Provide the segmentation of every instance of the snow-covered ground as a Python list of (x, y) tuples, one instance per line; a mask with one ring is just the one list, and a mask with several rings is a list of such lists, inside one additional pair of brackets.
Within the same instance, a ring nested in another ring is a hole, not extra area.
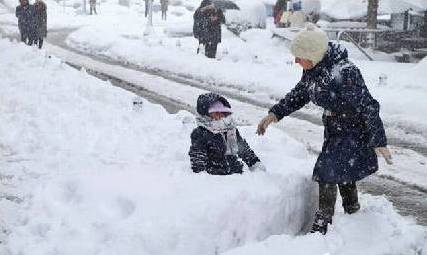
[(324, 237), (316, 234), (298, 235), (310, 217), (315, 205), (312, 201), (314, 186), (310, 179), (314, 157), (299, 143), (273, 127), (266, 138), (260, 139), (254, 135), (255, 126), (241, 127), (242, 132), (268, 168), (268, 173), (252, 173), (223, 177), (191, 173), (187, 152), (190, 132), (194, 126), (193, 117), (184, 111), (170, 116), (159, 106), (145, 102), (140, 110), (132, 110), (133, 95), (67, 66), (59, 59), (47, 56), (44, 52), (2, 39), (0, 43), (2, 58), (0, 72), (9, 74), (2, 79), (0, 99), (0, 142), (1, 188), (0, 211), (3, 228), (7, 230), (0, 253), (16, 255), (75, 254), (218, 254), (279, 254), (286, 250), (287, 254), (409, 254), (426, 250), (426, 229), (397, 214), (389, 202), (382, 198), (361, 194), (362, 211), (354, 215), (345, 215), (339, 206), (330, 232)]

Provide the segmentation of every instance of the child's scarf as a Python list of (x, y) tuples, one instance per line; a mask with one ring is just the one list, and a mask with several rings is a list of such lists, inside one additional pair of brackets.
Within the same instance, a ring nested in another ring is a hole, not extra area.
[(198, 116), (196, 119), (197, 125), (205, 128), (211, 132), (215, 134), (221, 134), (225, 142), (227, 148), (226, 151), (226, 155), (238, 155), (238, 150), (237, 133), (236, 124), (234, 120), (231, 116), (228, 116), (219, 120), (214, 120), (207, 116)]

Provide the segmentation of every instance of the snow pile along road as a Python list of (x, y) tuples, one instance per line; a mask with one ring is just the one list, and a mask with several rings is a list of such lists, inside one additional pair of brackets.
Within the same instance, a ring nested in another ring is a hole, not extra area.
[[(212, 85), (212, 89), (223, 89), (254, 98), (262, 102), (269, 103), (276, 102), (271, 98), (281, 98), (294, 87), (301, 77), (301, 67), (297, 65), (285, 42), (272, 37), (272, 32), (268, 29), (252, 29), (242, 33), (238, 38), (223, 26), (222, 33), (222, 43), (218, 45), (217, 61), (196, 54), (197, 40), (187, 34), (181, 38), (171, 37), (165, 30), (187, 27), (191, 31), (193, 10), (184, 10), (181, 16), (170, 15), (167, 21), (161, 21), (158, 13), (154, 14), (155, 34), (149, 37), (143, 37), (141, 26), (145, 21), (138, 16), (135, 9), (123, 9), (111, 2), (103, 7), (108, 14), (89, 20), (87, 25), (73, 32), (65, 39), (65, 43), (72, 48), (88, 54), (105, 57), (125, 64), (129, 63), (153, 70), (172, 73), (204, 82), (206, 86)], [(414, 143), (423, 144), (427, 143), (427, 122), (423, 115), (427, 110), (423, 98), (427, 97), (426, 79), (422, 72), (416, 71), (415, 64), (399, 63), (380, 61), (367, 61), (365, 56), (353, 45), (344, 42), (351, 60), (360, 68), (369, 90), (381, 105), (381, 114), (389, 136)], [(330, 5), (333, 10), (348, 9), (347, 16), (360, 9), (360, 5), (367, 5), (353, 0), (348, 3), (343, 0), (337, 8), (324, 1), (325, 7)], [(319, 109), (311, 104), (302, 110), (314, 117), (321, 116)], [(374, 54), (376, 59), (394, 59), (392, 55), (382, 54)], [(274, 25), (268, 22), (268, 26)]]
[[(194, 126), (193, 116), (183, 111), (169, 116), (162, 107), (145, 102), (139, 111), (132, 111), (133, 95), (67, 66), (58, 59), (45, 56), (42, 51), (0, 39), (1, 59), (0, 72), (6, 74), (1, 83), (0, 106), (0, 163), (3, 196), (0, 200), (0, 211), (7, 233), (0, 249), (1, 254), (39, 255), (110, 254), (218, 254), (239, 246), (264, 254), (285, 247), (291, 253), (314, 248), (303, 254), (317, 254), (321, 251), (341, 251), (335, 254), (347, 254), (344, 246), (363, 253), (378, 251), (390, 254), (406, 254), (420, 249), (425, 242), (425, 229), (398, 215), (385, 199), (362, 195), (361, 201), (363, 210), (355, 215), (345, 215), (339, 207), (334, 226), (326, 237), (316, 235), (294, 236), (302, 230), (315, 205), (312, 199), (315, 185), (309, 180), (314, 159), (301, 144), (272, 127), (267, 137), (260, 139), (254, 135), (255, 127), (245, 127), (240, 129), (268, 168), (269, 173), (247, 173), (230, 176), (213, 176), (191, 173), (187, 154), (190, 133)], [(255, 244), (266, 239), (265, 243)]]

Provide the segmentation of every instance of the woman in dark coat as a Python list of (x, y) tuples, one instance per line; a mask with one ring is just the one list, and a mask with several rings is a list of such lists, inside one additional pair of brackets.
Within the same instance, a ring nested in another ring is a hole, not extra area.
[(211, 58), (216, 58), (217, 46), (221, 41), (221, 24), (225, 23), (225, 18), (223, 12), (219, 9), (214, 6), (210, 0), (203, 0), (199, 8), (195, 11), (194, 15), (193, 34), (195, 38), (199, 40), (199, 44), (203, 44), (205, 48), (205, 53), (206, 57)]
[(20, 5), (16, 7), (16, 11), (15, 14), (18, 19), (18, 25), (21, 36), (21, 41), (29, 45), (32, 45), (35, 39), (36, 35), (35, 12), (34, 6), (29, 4), (28, 0), (20, 0)]
[(324, 143), (313, 172), (313, 179), (319, 183), (319, 209), (316, 214), (312, 232), (326, 233), (328, 224), (332, 223), (332, 219), (337, 193), (337, 184), (343, 200), (344, 212), (351, 214), (359, 210), (356, 182), (378, 170), (378, 165), (376, 153), (385, 157), (386, 161), (391, 164), (391, 158), (390, 153), (386, 147), (387, 143), (384, 127), (379, 115), (380, 105), (371, 95), (358, 68), (348, 60), (348, 55), (345, 49), (328, 41), (326, 34), (312, 24), (308, 24), (306, 29), (302, 31), (296, 36), (291, 45), (291, 51), (295, 57), (295, 62), (301, 65), (304, 70), (300, 82), (277, 104), (270, 109), (269, 115), (260, 122), (257, 133), (263, 135), (269, 124), (279, 121), (284, 117), (301, 108), (310, 101), (324, 109), (323, 122), (325, 127), (324, 134)]
[(192, 169), (194, 173), (202, 172), (206, 172), (213, 175), (228, 175), (243, 172), (243, 165), (239, 158), (245, 162), (251, 170), (258, 170), (265, 171), (265, 167), (261, 163), (259, 159), (251, 149), (248, 144), (241, 136), (231, 116), (232, 113), (230, 104), (224, 97), (211, 93), (200, 95), (197, 102), (197, 111), (199, 115), (197, 118), (198, 127), (194, 129), (191, 135), (191, 145), (189, 153)]
[(47, 8), (45, 3), (41, 0), (37, 0), (35, 4), (34, 3), (35, 10), (36, 30), (36, 44), (37, 42), (39, 48), (41, 49), (43, 45), (44, 38), (48, 37), (47, 36)]

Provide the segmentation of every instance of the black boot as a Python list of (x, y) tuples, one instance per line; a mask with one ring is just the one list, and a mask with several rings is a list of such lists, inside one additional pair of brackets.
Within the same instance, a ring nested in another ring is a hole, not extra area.
[(327, 233), (328, 224), (332, 224), (332, 218), (328, 217), (325, 217), (321, 212), (317, 212), (315, 218), (314, 222), (312, 226), (311, 233), (314, 233), (318, 232), (324, 235)]
[(358, 194), (357, 187), (355, 182), (351, 182), (351, 183), (340, 184), (338, 185), (343, 202), (342, 204), (344, 209), (344, 212), (348, 214), (352, 214), (356, 212), (360, 209), (360, 205), (358, 202)]
[(334, 214), (334, 211), (337, 194), (337, 184), (319, 183), (319, 209), (316, 213), (314, 222), (312, 228), (311, 233), (318, 232), (322, 233), (324, 235), (327, 231), (328, 224), (332, 224), (332, 218)]
[(344, 205), (344, 212), (348, 214), (352, 214), (357, 212), (360, 208), (360, 204), (358, 203), (351, 205)]

